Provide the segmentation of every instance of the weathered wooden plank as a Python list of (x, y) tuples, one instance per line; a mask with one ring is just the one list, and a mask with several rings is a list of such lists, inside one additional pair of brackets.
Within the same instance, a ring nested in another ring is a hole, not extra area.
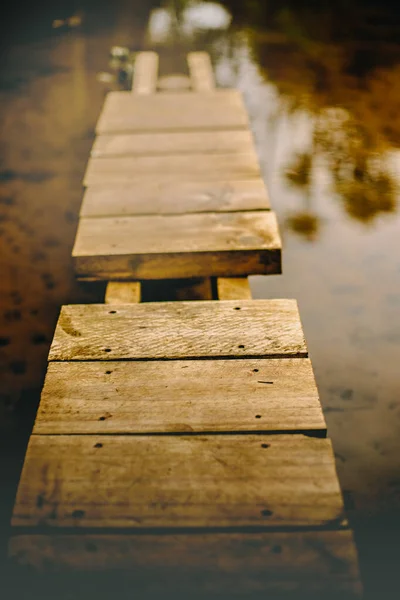
[(275, 213), (268, 211), (255, 211), (242, 213), (207, 213), (186, 215), (84, 218), (80, 220), (72, 254), (77, 275), (83, 277), (96, 276), (100, 279), (159, 279), (261, 274), (275, 274), (281, 272), (281, 242)]
[(168, 131), (214, 129), (249, 129), (249, 121), (241, 93), (236, 90), (221, 89), (205, 94), (189, 92), (182, 92), (136, 96), (128, 92), (110, 92), (107, 96), (96, 129), (96, 134), (156, 131)]
[[(323, 437), (327, 432), (310, 361), (305, 359), (243, 360), (116, 362), (72, 362), (50, 363), (33, 432), (38, 434), (155, 433), (216, 432), (286, 432), (290, 431), (309, 432)], [(100, 420), (103, 415), (107, 415), (106, 419)]]
[(212, 91), (215, 87), (215, 79), (210, 56), (207, 52), (189, 52), (187, 58), (190, 76), (192, 82), (192, 86), (195, 92), (207, 92)]
[(235, 180), (243, 180), (255, 178), (259, 178), (261, 174), (257, 156), (254, 150), (246, 153), (212, 154), (193, 154), (149, 156), (128, 156), (93, 158), (89, 160), (83, 182), (84, 186), (119, 183), (135, 183), (139, 185), (144, 181), (157, 179), (159, 181), (191, 181), (205, 177), (208, 181)]
[(336, 528), (347, 525), (330, 441), (298, 435), (248, 435), (176, 436), (32, 435), (29, 442), (12, 517), (12, 526), (35, 527), (39, 526), (70, 527), (108, 527), (129, 529), (213, 527), (227, 528), (256, 527), (297, 527), (306, 526)]
[(194, 133), (190, 132), (150, 133), (120, 134), (98, 135), (91, 150), (91, 156), (97, 158), (114, 156), (139, 155), (188, 154), (251, 154), (255, 152), (253, 138), (250, 131), (199, 131)]
[(330, 598), (333, 591), (340, 598), (357, 598), (361, 592), (357, 555), (352, 534), (349, 530), (333, 531), (268, 532), (254, 534), (214, 533), (145, 536), (141, 535), (18, 535), (12, 538), (9, 545), (9, 554), (14, 564), (34, 568), (37, 572), (94, 573), (100, 576), (110, 571), (131, 580), (130, 595), (140, 589), (141, 594), (154, 593), (156, 597), (191, 597), (197, 592), (203, 598), (215, 593), (224, 594), (226, 598), (237, 595), (260, 593), (261, 597), (282, 591), (292, 591), (297, 599), (310, 598), (310, 594), (320, 594), (319, 597)]
[(203, 181), (193, 182), (176, 181), (172, 182), (146, 181), (138, 185), (133, 183), (123, 184), (94, 185), (85, 190), (80, 217), (164, 214), (178, 214), (212, 212), (239, 212), (271, 209), (265, 185), (261, 178), (243, 181), (210, 181), (206, 177)]
[(155, 92), (157, 88), (159, 58), (157, 53), (149, 51), (144, 52), (140, 52), (136, 55), (134, 65), (134, 74), (132, 92), (135, 94), (147, 95)]
[(105, 302), (107, 304), (122, 304), (137, 303), (141, 301), (141, 286), (140, 282), (109, 282), (106, 289)]
[(113, 308), (109, 305), (71, 305), (62, 307), (48, 360), (75, 360), (170, 359), (255, 357), (266, 358), (303, 358), (307, 357), (307, 350), (295, 300), (239, 300), (235, 301), (198, 301), (136, 304), (138, 305), (120, 305)]
[(251, 299), (252, 295), (250, 286), (249, 281), (247, 277), (241, 277), (233, 278), (221, 277), (217, 279), (217, 291), (218, 299), (221, 300)]

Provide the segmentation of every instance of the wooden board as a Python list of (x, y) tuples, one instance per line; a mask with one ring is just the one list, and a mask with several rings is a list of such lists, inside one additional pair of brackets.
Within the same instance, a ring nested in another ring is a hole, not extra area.
[(17, 535), (10, 540), (9, 553), (14, 564), (33, 568), (38, 572), (89, 573), (103, 574), (113, 572), (120, 577), (126, 575), (131, 581), (130, 594), (140, 588), (141, 593), (152, 592), (158, 597), (175, 598), (192, 598), (195, 591), (203, 598), (215, 593), (224, 593), (226, 598), (238, 594), (247, 598), (250, 593), (260, 592), (262, 598), (271, 598), (270, 594), (285, 590), (295, 592), (294, 599), (310, 598), (310, 593), (320, 594), (320, 598), (329, 598), (333, 590), (338, 598), (359, 597), (360, 587), (356, 552), (352, 533), (347, 530), (337, 531), (267, 532), (254, 534), (214, 533), (145, 536), (132, 534), (128, 535)]
[(160, 433), (209, 432), (312, 432), (323, 437), (327, 432), (310, 361), (306, 359), (241, 360), (237, 360), (120, 362), (72, 362), (50, 363), (33, 432), (37, 434)]
[(332, 528), (346, 526), (341, 495), (330, 441), (298, 435), (249, 435), (177, 436), (31, 435), (12, 516), (12, 526), (36, 527), (40, 525), (61, 528), (108, 527), (130, 529), (212, 527), (236, 529), (246, 527), (264, 528), (313, 526)]
[(156, 155), (171, 154), (175, 155), (184, 154), (250, 154), (255, 152), (253, 138), (250, 131), (199, 131), (194, 133), (186, 132), (132, 134), (114, 134), (97, 136), (90, 155), (97, 158), (102, 157), (135, 155)]
[(98, 184), (127, 183), (135, 183), (139, 185), (144, 181), (152, 180), (163, 181), (191, 181), (205, 178), (209, 181), (234, 180), (243, 180), (261, 177), (260, 169), (255, 151), (245, 153), (211, 154), (193, 154), (146, 156), (130, 156), (91, 158), (88, 164), (83, 183), (85, 187)]
[(153, 303), (130, 305), (71, 305), (62, 307), (48, 360), (108, 360), (222, 358), (270, 357), (279, 358), (306, 358), (307, 353), (296, 301), (292, 300), (257, 300), (239, 301), (200, 301)]
[(249, 121), (241, 93), (236, 90), (229, 90), (223, 89), (208, 93), (183, 92), (135, 96), (128, 92), (110, 92), (107, 96), (96, 129), (96, 134), (161, 131), (232, 129), (249, 129)]
[(105, 302), (107, 304), (122, 304), (137, 303), (141, 301), (141, 286), (140, 282), (109, 282), (106, 289)]
[(242, 299), (246, 300), (252, 298), (251, 288), (247, 277), (241, 277), (233, 278), (221, 277), (217, 279), (217, 295), (219, 300), (231, 300)]
[(154, 93), (157, 87), (159, 60), (158, 54), (150, 51), (139, 52), (135, 58), (134, 67), (134, 74), (132, 90), (133, 94), (140, 94), (144, 95)]
[(115, 184), (93, 185), (85, 191), (80, 217), (164, 214), (176, 214), (214, 212), (240, 212), (258, 210), (268, 210), (270, 205), (265, 185), (261, 178), (242, 181), (211, 181), (206, 178), (202, 181), (192, 182), (177, 181), (171, 182), (146, 181), (138, 185), (133, 183), (123, 184)]
[(264, 274), (276, 274), (281, 272), (281, 242), (275, 213), (268, 211), (255, 211), (243, 213), (212, 213), (160, 216), (143, 216), (112, 218), (81, 218), (79, 224), (72, 255), (76, 274), (81, 277), (96, 277), (100, 279), (159, 279)]

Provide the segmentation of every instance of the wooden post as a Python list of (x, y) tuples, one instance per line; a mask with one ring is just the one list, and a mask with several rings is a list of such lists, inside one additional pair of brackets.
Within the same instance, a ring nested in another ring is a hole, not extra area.
[(157, 88), (159, 58), (157, 53), (153, 52), (139, 52), (136, 58), (134, 66), (134, 76), (132, 90), (133, 94), (150, 94), (155, 92)]

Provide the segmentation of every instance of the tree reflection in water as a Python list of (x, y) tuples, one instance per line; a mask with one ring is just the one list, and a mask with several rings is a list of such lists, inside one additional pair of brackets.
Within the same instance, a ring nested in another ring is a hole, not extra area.
[(284, 173), (289, 183), (303, 190), (304, 206), (288, 218), (288, 227), (310, 239), (314, 239), (319, 229), (318, 217), (311, 209), (310, 179), (315, 158), (323, 160), (331, 172), (333, 189), (349, 216), (364, 223), (371, 223), (379, 214), (395, 212), (397, 205), (397, 183), (388, 165), (388, 153), (400, 145), (400, 46), (396, 40), (400, 39), (400, 19), (391, 11), (356, 2), (346, 3), (339, 1), (333, 6), (331, 2), (239, 2), (225, 0), (236, 18), (246, 30), (249, 46), (262, 75), (276, 86), (290, 113), (304, 110), (313, 115), (313, 139), (311, 147), (305, 152), (290, 159)]

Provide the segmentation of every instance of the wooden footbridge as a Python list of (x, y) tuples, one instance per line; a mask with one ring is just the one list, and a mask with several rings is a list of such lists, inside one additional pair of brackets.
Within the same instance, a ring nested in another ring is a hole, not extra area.
[[(346, 517), (334, 460), (295, 300), (252, 300), (247, 275), (281, 273), (281, 244), (275, 214), (271, 212), (241, 94), (234, 89), (216, 89), (208, 54), (188, 54), (191, 90), (161, 91), (156, 53), (139, 53), (132, 92), (109, 92), (97, 126), (97, 135), (84, 179), (85, 191), (73, 256), (76, 273), (80, 279), (109, 281), (104, 304), (63, 306), (50, 352), (46, 381), (24, 464), (13, 513), (9, 554), (13, 567), (33, 577), (31, 585), (57, 585), (51, 596), (59, 598), (72, 581), (80, 581), (72, 596), (132, 598), (226, 598), (238, 595), (248, 598), (354, 598), (360, 595), (356, 550)], [(144, 302), (153, 292), (160, 301)]]

